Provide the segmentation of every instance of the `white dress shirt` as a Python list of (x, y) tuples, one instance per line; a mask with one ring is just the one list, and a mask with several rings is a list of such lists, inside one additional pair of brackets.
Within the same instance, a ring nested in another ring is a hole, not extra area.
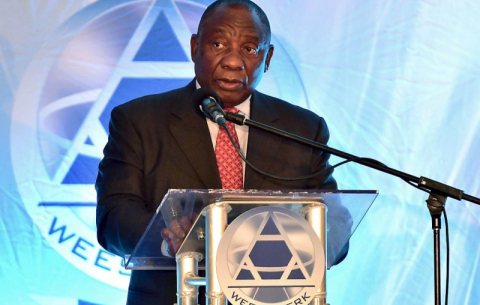
[[(235, 129), (239, 142), (240, 149), (245, 157), (247, 156), (248, 136), (249, 131), (249, 127), (245, 125), (239, 126), (241, 125), (235, 125)], [(215, 150), (216, 146), (216, 141), (220, 126), (209, 119), (206, 118), (214, 150)], [(250, 118), (250, 114), (251, 96), (249, 96), (245, 101), (234, 107), (239, 110), (239, 113), (243, 115), (247, 118)], [(245, 181), (245, 170), (246, 164), (242, 159), (243, 173), (243, 181)], [(200, 86), (197, 81), (196, 86), (199, 90)]]
[[(239, 126), (241, 125), (235, 125), (235, 130), (238, 138), (240, 149), (245, 157), (247, 153), (248, 137), (249, 127), (245, 125)], [(212, 143), (215, 151), (216, 145), (216, 141), (220, 126), (209, 119), (207, 119), (207, 123), (211, 137)], [(248, 99), (235, 107), (239, 110), (239, 113), (243, 115), (248, 119), (250, 115), (250, 96)], [(242, 159), (243, 173), (243, 181), (245, 181), (245, 163)]]

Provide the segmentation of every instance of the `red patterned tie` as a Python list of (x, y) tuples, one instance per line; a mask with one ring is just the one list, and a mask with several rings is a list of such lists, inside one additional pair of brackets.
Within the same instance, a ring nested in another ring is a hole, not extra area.
[[(243, 173), (242, 160), (229, 138), (227, 133), (223, 127), (220, 127), (216, 142), (215, 153), (223, 189), (243, 189)], [(227, 121), (226, 125), (230, 131), (235, 142), (239, 145), (239, 143), (234, 123)], [(224, 108), (225, 112), (239, 113), (238, 109), (231, 107), (229, 108)]]

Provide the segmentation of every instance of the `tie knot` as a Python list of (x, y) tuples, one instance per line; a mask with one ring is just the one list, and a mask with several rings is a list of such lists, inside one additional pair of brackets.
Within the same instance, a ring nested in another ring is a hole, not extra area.
[(227, 112), (235, 113), (235, 114), (239, 112), (239, 109), (238, 109), (234, 107), (227, 107), (223, 109), (226, 113)]

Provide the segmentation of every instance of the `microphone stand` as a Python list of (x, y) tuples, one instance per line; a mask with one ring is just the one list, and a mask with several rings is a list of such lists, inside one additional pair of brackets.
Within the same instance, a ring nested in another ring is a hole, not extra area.
[(387, 167), (379, 162), (377, 163), (364, 158), (363, 159), (317, 142), (270, 126), (253, 120), (247, 119), (244, 115), (227, 112), (225, 118), (230, 121), (238, 125), (246, 125), (261, 129), (304, 144), (331, 154), (354, 162), (383, 172), (402, 179), (408, 183), (416, 183), (419, 188), (429, 193), (429, 197), (426, 201), (432, 220), (432, 228), (434, 235), (434, 265), (435, 287), (435, 305), (441, 305), (440, 247), (441, 214), (444, 208), (445, 202), (448, 197), (459, 200), (463, 199), (480, 205), (480, 198), (466, 194), (461, 190), (425, 177), (418, 177)]

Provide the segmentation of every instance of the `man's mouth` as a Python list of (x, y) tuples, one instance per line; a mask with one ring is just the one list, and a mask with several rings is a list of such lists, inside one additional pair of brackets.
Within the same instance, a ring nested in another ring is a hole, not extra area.
[(237, 90), (243, 87), (243, 81), (236, 79), (218, 79), (217, 82), (218, 86), (222, 89), (227, 90)]

